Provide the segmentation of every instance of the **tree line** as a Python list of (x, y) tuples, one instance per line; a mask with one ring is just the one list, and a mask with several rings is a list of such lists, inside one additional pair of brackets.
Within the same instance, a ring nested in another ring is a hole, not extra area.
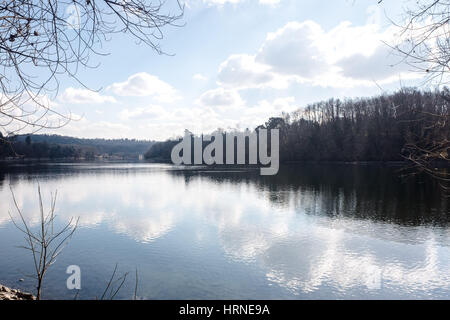
[[(450, 93), (448, 88), (432, 91), (423, 91), (412, 88), (406, 88), (390, 94), (384, 94), (368, 98), (332, 99), (310, 104), (291, 113), (285, 113), (280, 117), (272, 117), (265, 123), (259, 126), (255, 130), (262, 128), (271, 129), (278, 128), (280, 132), (280, 160), (284, 162), (305, 161), (395, 161), (413, 160), (419, 155), (427, 154), (435, 160), (447, 160), (449, 148), (449, 125), (447, 121), (436, 121), (437, 116), (445, 119), (449, 116)], [(154, 144), (145, 155), (147, 159), (155, 161), (169, 161), (172, 147), (182, 139), (178, 138)], [(434, 147), (440, 148), (438, 154), (428, 151)]]
[(47, 158), (52, 159), (59, 158), (92, 159), (99, 155), (115, 156), (125, 158), (136, 158), (140, 155), (146, 152), (153, 142), (148, 140), (124, 139), (84, 139), (65, 136), (40, 134), (26, 135), (19, 135), (8, 137), (3, 137), (0, 132), (0, 159), (9, 158), (31, 158), (38, 159)]

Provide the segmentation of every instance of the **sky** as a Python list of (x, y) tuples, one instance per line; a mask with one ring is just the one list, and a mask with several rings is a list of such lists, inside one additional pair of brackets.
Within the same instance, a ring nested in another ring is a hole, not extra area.
[(87, 138), (128, 138), (161, 140), (182, 135), (186, 128), (194, 133), (211, 132), (216, 129), (251, 129), (275, 116), (300, 109), (311, 103), (332, 98), (342, 99), (375, 95), (396, 90), (403, 86), (415, 86), (420, 80), (419, 75), (411, 70), (386, 44), (396, 40), (398, 30), (392, 26), (390, 19), (397, 21), (402, 17), (405, 1), (384, 0), (379, 5), (377, 0), (192, 0), (186, 1), (182, 27), (163, 28), (164, 38), (159, 42), (166, 55), (160, 55), (147, 46), (140, 44), (127, 35), (117, 34), (103, 44), (102, 50), (111, 54), (104, 56), (93, 56), (91, 62), (100, 64), (96, 69), (79, 69), (78, 77), (90, 90), (69, 79), (62, 79), (58, 95), (52, 98), (54, 107), (59, 111), (70, 110), (76, 120), (59, 129), (46, 132)]

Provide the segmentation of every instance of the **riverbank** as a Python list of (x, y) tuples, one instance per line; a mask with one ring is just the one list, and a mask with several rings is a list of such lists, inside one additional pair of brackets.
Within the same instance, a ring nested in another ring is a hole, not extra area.
[(26, 293), (21, 291), (17, 289), (12, 289), (2, 285), (0, 285), (0, 300), (36, 300), (35, 296), (30, 293)]

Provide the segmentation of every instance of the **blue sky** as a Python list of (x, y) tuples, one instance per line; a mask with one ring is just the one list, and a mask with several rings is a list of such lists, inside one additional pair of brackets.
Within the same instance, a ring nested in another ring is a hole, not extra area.
[(309, 103), (330, 98), (346, 98), (372, 95), (395, 90), (401, 86), (417, 84), (419, 75), (413, 72), (396, 57), (382, 41), (395, 42), (397, 30), (390, 25), (389, 18), (399, 21), (406, 1), (385, 0), (378, 4), (376, 0), (294, 1), (290, 0), (192, 0), (186, 2), (183, 28), (169, 27), (163, 30), (164, 38), (160, 43), (164, 51), (174, 55), (159, 55), (146, 46), (138, 44), (127, 35), (119, 34), (103, 44), (103, 51), (111, 53), (105, 57), (93, 57), (92, 64), (100, 63), (99, 68), (79, 70), (78, 76), (88, 87), (99, 91), (89, 91), (70, 79), (62, 79), (59, 94), (53, 101), (57, 109), (70, 111), (81, 118), (52, 133), (86, 137), (164, 139), (182, 134), (185, 128), (197, 133), (212, 131), (217, 128), (232, 129), (252, 128), (266, 121), (269, 117), (296, 110)]

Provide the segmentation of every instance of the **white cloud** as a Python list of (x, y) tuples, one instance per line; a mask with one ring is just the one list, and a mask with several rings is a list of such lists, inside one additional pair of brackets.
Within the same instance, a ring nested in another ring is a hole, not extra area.
[(255, 57), (250, 55), (241, 54), (239, 55), (232, 55), (220, 65), (218, 76), (218, 84), (225, 87), (244, 89), (242, 88), (263, 87), (286, 88), (288, 84), (286, 77), (283, 77), (271, 71), (269, 66), (267, 65), (255, 62)]
[(227, 3), (235, 5), (239, 3), (245, 1), (243, 0), (202, 0), (202, 4), (203, 3), (209, 6), (216, 6), (221, 7)]
[(201, 74), (197, 73), (198, 74), (194, 74), (193, 79), (196, 80), (204, 81), (207, 80), (207, 77)]
[(272, 101), (264, 100), (259, 101), (256, 105), (250, 106), (243, 110), (240, 119), (239, 125), (242, 127), (249, 127), (253, 128), (259, 125), (264, 123), (271, 117), (276, 117), (281, 116), (283, 112), (291, 112), (295, 111), (300, 108), (296, 103), (294, 97), (290, 96), (288, 97), (284, 97), (276, 98)]
[[(222, 6), (228, 3), (233, 4), (237, 4), (243, 2), (247, 0), (202, 0), (202, 2), (208, 5), (211, 5)], [(262, 5), (267, 5), (274, 6), (279, 4), (280, 2), (280, 0), (258, 0), (258, 3)], [(253, 1), (257, 1), (255, 0), (250, 0)]]
[(239, 89), (269, 87), (280, 89), (286, 88), (290, 82), (308, 83), (316, 86), (343, 87), (366, 86), (376, 86), (375, 81), (382, 83), (388, 83), (398, 80), (399, 76), (403, 79), (414, 78), (419, 75), (411, 73), (405, 63), (400, 63), (400, 58), (390, 53), (390, 48), (383, 42), (390, 42), (398, 37), (395, 28), (391, 27), (383, 30), (376, 24), (367, 24), (363, 26), (353, 26), (346, 20), (327, 32), (318, 23), (311, 21), (303, 22), (290, 22), (274, 32), (268, 33), (266, 39), (255, 55), (241, 54), (233, 54), (220, 65), (218, 75), (218, 84), (226, 88), (234, 88)]
[(280, 3), (280, 0), (259, 0), (259, 3), (265, 5), (272, 5), (272, 6), (276, 5)]
[(108, 103), (106, 102), (112, 103), (116, 102), (115, 98), (111, 96), (106, 96), (102, 95), (98, 92), (86, 89), (80, 88), (76, 88), (68, 87), (58, 98), (59, 102), (78, 104), (95, 104)]
[(233, 90), (230, 90), (222, 88), (218, 88), (217, 89), (213, 89), (207, 91), (201, 95), (198, 101), (201, 105), (205, 106), (214, 107), (225, 107), (230, 108), (244, 105), (244, 102), (237, 91)]
[[(369, 56), (359, 53), (354, 54), (351, 56), (340, 60), (335, 64), (341, 68), (341, 73), (344, 77), (359, 80), (388, 80), (397, 72), (407, 72), (410, 68), (405, 64), (399, 64), (397, 67), (398, 57), (393, 54), (388, 47), (380, 46)], [(393, 69), (396, 72), (393, 74)]]
[(256, 61), (267, 64), (274, 71), (281, 74), (296, 75), (306, 78), (314, 76), (315, 74), (323, 72), (328, 67), (320, 46), (320, 39), (323, 34), (321, 26), (311, 21), (307, 21), (302, 23), (294, 22), (288, 23), (282, 28), (273, 33), (268, 34), (265, 42), (256, 56)]
[(139, 97), (150, 96), (154, 97), (157, 101), (166, 102), (171, 102), (179, 98), (176, 90), (172, 86), (156, 77), (158, 76), (151, 75), (145, 72), (141, 72), (133, 75), (123, 82), (114, 83), (107, 88), (119, 96), (135, 96)]
[[(78, 117), (77, 121), (72, 121), (58, 130), (58, 134), (78, 137), (85, 138), (90, 138), (107, 137), (112, 139), (119, 138), (132, 137), (136, 137), (137, 133), (134, 126), (125, 125), (127, 124), (103, 120), (101, 121), (97, 121), (83, 117)], [(43, 133), (54, 133), (53, 131), (43, 130)]]
[(203, 0), (203, 3), (210, 5), (217, 5), (221, 6), (227, 3), (236, 4), (240, 2), (242, 2), (242, 0)]
[(133, 110), (125, 109), (124, 110), (120, 112), (119, 117), (120, 119), (125, 120), (146, 120), (159, 118), (165, 114), (166, 114), (166, 111), (160, 106), (156, 105), (152, 105), (144, 108), (137, 108)]
[[(298, 102), (292, 97), (284, 95), (297, 95), (292, 91), (284, 92), (281, 98), (271, 94), (281, 94), (272, 90), (251, 91), (245, 92), (241, 90), (255, 88), (288, 89), (291, 83), (304, 83), (309, 86), (318, 86), (334, 88), (344, 88), (343, 92), (362, 92), (360, 86), (370, 86), (397, 81), (401, 72), (401, 80), (413, 75), (404, 64), (396, 65), (396, 57), (389, 53), (389, 49), (382, 41), (396, 40), (394, 28), (382, 29), (377, 24), (368, 24), (361, 26), (354, 26), (349, 22), (343, 22), (328, 30), (324, 30), (320, 25), (312, 21), (289, 22), (277, 30), (267, 34), (266, 38), (254, 52), (243, 54), (232, 54), (219, 65), (217, 77), (217, 88), (205, 92), (196, 99), (187, 101), (185, 107), (167, 103), (177, 98), (178, 91), (169, 84), (155, 76), (144, 72), (133, 74), (126, 81), (114, 83), (107, 88), (112, 96), (104, 96), (92, 91), (70, 88), (66, 93), (67, 101), (72, 100), (82, 103), (91, 102), (113, 102), (121, 96), (143, 97), (146, 104), (134, 105), (134, 99), (120, 99), (125, 103), (117, 115), (111, 118), (106, 110), (101, 118), (97, 115), (87, 121), (83, 120), (75, 122), (62, 129), (65, 134), (88, 137), (127, 137), (162, 139), (178, 134), (182, 134), (185, 128), (197, 133), (210, 132), (219, 127), (226, 129), (243, 128), (251, 128), (263, 123), (271, 116), (280, 116), (282, 111), (288, 112), (297, 110), (301, 99), (302, 103), (307, 99), (297, 96)], [(194, 80), (203, 81), (208, 80), (204, 74), (192, 72), (189, 76)], [(93, 112), (101, 113), (92, 108)]]

